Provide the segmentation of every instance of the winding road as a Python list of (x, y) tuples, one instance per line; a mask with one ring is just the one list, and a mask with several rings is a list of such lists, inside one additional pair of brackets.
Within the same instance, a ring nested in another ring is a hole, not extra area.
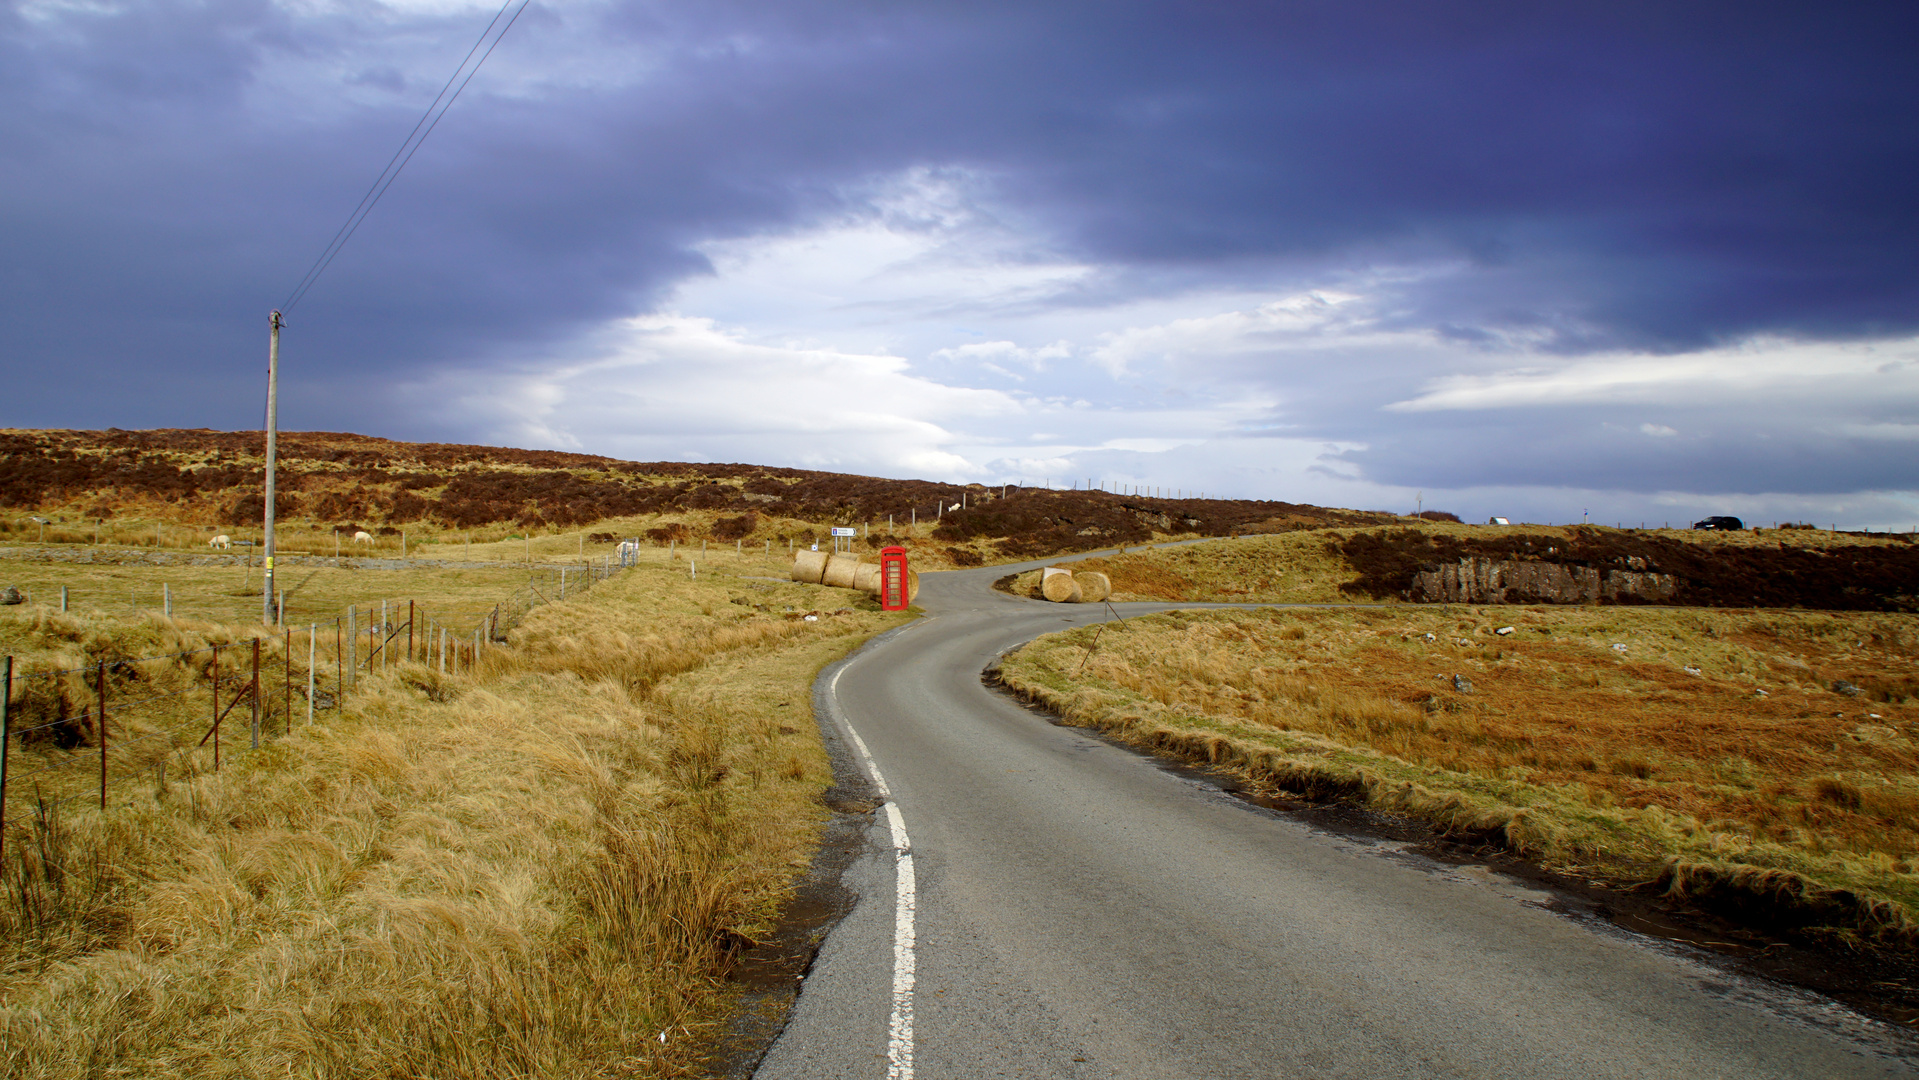
[[(927, 617), (877, 640), (820, 676), (815, 699), (823, 730), (844, 768), (860, 770), (878, 800), (866, 852), (845, 869), (844, 882), (860, 899), (824, 942), (784, 1030), (753, 1074), (760, 1080), (1030, 1077), (1118, 1078), (1665, 1077), (1875, 1077), (1915, 1075), (1913, 1043), (1829, 1000), (1731, 973), (1699, 954), (1547, 910), (1546, 895), (1499, 874), (1432, 863), (1392, 844), (1334, 835), (1242, 802), (1157, 761), (1047, 720), (981, 684), (981, 671), (1000, 654), (1040, 634), (1109, 617), (1102, 607), (1027, 602), (990, 589), (992, 579), (1036, 564), (926, 575), (920, 603)], [(1196, 605), (1123, 604), (1124, 615)]]

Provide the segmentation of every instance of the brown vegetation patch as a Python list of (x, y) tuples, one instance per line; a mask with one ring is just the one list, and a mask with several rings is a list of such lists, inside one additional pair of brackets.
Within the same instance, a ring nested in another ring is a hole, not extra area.
[(1216, 536), (1286, 531), (1342, 524), (1373, 524), (1391, 516), (1257, 500), (1165, 499), (1117, 495), (1102, 491), (1015, 490), (1007, 499), (984, 500), (957, 511), (948, 511), (935, 535), (953, 540), (997, 540), (998, 549), (1008, 558), (1027, 559), (1106, 546), (1143, 543), (1156, 537), (1187, 535)]

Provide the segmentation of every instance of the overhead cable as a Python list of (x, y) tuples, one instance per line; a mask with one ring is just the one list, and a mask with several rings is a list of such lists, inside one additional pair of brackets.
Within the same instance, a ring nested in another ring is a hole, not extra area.
[(377, 204), (519, 17), (530, 0), (518, 0), (518, 5), (503, 26), (499, 23), (516, 0), (505, 1), (379, 175), (280, 308), (282, 312), (290, 311), (320, 277)]

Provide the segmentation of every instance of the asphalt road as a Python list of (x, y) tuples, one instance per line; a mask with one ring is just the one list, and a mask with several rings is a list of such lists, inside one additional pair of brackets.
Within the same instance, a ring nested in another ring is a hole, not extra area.
[[(989, 582), (1017, 567), (925, 576), (920, 619), (825, 672), (815, 693), (829, 742), (886, 797), (870, 830), (871, 849), (846, 871), (845, 882), (861, 899), (825, 942), (784, 1031), (754, 1074), (760, 1080), (1016, 1077), (1493, 1077), (1835, 1077), (1916, 1075), (1911, 1043), (1835, 1003), (1728, 973), (1701, 956), (1546, 910), (1543, 895), (1500, 875), (1432, 864), (1387, 845), (1331, 835), (1244, 803), (1142, 756), (1050, 722), (982, 685), (980, 673), (997, 655), (1039, 634), (1105, 617), (1104, 608), (1044, 604), (993, 593)], [(1120, 605), (1128, 615), (1166, 605)]]

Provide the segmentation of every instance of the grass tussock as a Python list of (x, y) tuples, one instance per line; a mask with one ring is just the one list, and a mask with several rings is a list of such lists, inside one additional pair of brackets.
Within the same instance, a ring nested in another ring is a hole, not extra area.
[[(189, 754), (158, 780), (115, 785), (106, 813), (79, 802), (44, 807), (14, 798), (0, 869), (0, 1074), (25, 1077), (140, 1076), (566, 1077), (691, 1075), (725, 1001), (724, 966), (741, 945), (764, 931), (809, 851), (829, 770), (810, 717), (808, 686), (818, 667), (899, 618), (860, 606), (807, 624), (784, 610), (833, 609), (828, 590), (640, 569), (603, 584), (579, 601), (540, 607), (471, 673), (453, 677), (414, 663), (363, 680), (342, 712), (231, 757), (217, 776)], [(0, 623), (14, 646), (58, 637), (59, 623)], [(166, 630), (152, 620), (120, 627), (118, 648)]]
[(1919, 923), (1919, 700), (1907, 675), (1919, 646), (1919, 619), (1903, 615), (1772, 614), (1634, 609), (1392, 608), (1355, 611), (1177, 613), (1139, 618), (1103, 634), (1089, 657), (1092, 629), (1042, 638), (1003, 664), (1005, 682), (1070, 719), (1149, 747), (1223, 765), (1277, 792), (1346, 799), (1423, 818), (1460, 837), (1496, 842), (1557, 866), (1662, 883), (1673, 894), (1789, 899), (1796, 919), (1910, 944)]

